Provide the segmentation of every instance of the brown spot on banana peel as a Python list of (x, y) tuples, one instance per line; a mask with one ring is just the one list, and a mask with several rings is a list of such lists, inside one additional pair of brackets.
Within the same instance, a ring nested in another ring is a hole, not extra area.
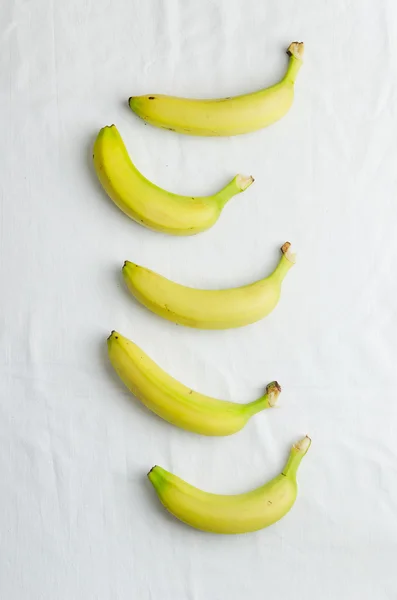
[[(167, 312), (174, 317), (174, 319), (176, 318), (177, 320), (178, 316), (175, 312), (171, 310), (167, 304), (164, 304), (164, 307)], [(176, 323), (177, 325), (179, 324), (177, 323)]]

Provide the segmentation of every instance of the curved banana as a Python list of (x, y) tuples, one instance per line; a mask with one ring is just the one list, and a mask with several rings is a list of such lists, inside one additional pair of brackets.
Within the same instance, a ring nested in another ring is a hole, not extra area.
[(201, 197), (181, 196), (167, 191), (155, 185), (143, 176), (132, 163), (122, 139), (116, 127), (112, 125), (101, 129), (94, 144), (93, 160), (97, 175), (103, 187), (109, 196), (120, 209), (132, 219), (150, 229), (175, 235), (193, 235), (210, 228), (218, 219), (224, 206), (232, 197), (248, 188), (254, 181), (253, 177), (238, 175), (221, 190), (214, 195)]
[(235, 534), (251, 532), (264, 528), (278, 521), (292, 508), (297, 496), (297, 488), (296, 475), (299, 464), (309, 448), (311, 441), (307, 435), (292, 447), (288, 461), (282, 473), (264, 485), (247, 493), (235, 495), (219, 495), (202, 491), (169, 472), (158, 466), (153, 467), (148, 476), (165, 508), (177, 518), (192, 527), (209, 532), (227, 534)]
[(107, 340), (109, 358), (114, 368), (129, 390), (148, 408), (167, 421), (181, 428), (204, 435), (213, 436), (223, 436), (232, 434), (242, 429), (250, 418), (255, 414), (263, 410), (274, 406), (281, 391), (280, 385), (276, 382), (271, 383), (266, 387), (266, 392), (261, 398), (247, 404), (241, 404), (219, 400), (200, 394), (180, 383), (164, 371), (135, 344), (117, 332), (113, 331)]
[(209, 136), (230, 136), (254, 131), (270, 125), (283, 117), (288, 111), (292, 104), (294, 95), (294, 85), (297, 74), (301, 66), (304, 49), (304, 43), (292, 42), (287, 51), (290, 57), (289, 64), (285, 75), (280, 82), (270, 87), (253, 93), (227, 98), (205, 100), (191, 99), (156, 94), (129, 97), (129, 106), (137, 115), (150, 124), (181, 133), (194, 135)]
[(243, 326), (253, 323), (261, 319), (271, 312), (277, 304), (280, 296), (282, 281), (295, 262), (295, 256), (290, 251), (290, 243), (286, 242), (281, 249), (282, 255), (278, 265), (270, 276), (251, 284), (242, 287), (219, 290), (202, 290), (184, 286), (171, 281), (160, 275), (150, 270), (130, 262), (126, 261), (122, 270), (128, 289), (138, 300), (150, 310), (162, 317), (175, 323), (196, 328), (207, 329), (225, 329)]

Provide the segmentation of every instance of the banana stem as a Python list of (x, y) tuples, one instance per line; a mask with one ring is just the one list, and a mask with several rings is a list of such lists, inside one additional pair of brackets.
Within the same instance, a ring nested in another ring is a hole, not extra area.
[(290, 249), (291, 245), (290, 242), (286, 242), (281, 248), (282, 256), (278, 264), (273, 272), (270, 276), (271, 278), (278, 279), (281, 283), (290, 269), (295, 263), (295, 254), (292, 253)]
[(287, 53), (290, 57), (289, 65), (288, 65), (286, 73), (282, 81), (287, 81), (292, 84), (294, 84), (298, 73), (303, 63), (302, 59), (303, 55), (304, 47), (304, 43), (294, 42), (288, 47)]
[(258, 413), (265, 409), (274, 407), (278, 399), (278, 397), (281, 392), (281, 387), (276, 380), (267, 385), (266, 392), (263, 396), (256, 400), (246, 405), (247, 410), (251, 416)]
[(233, 197), (239, 193), (245, 190), (254, 182), (254, 178), (251, 176), (245, 176), (239, 174), (234, 177), (225, 187), (212, 197), (217, 201), (220, 208), (223, 208), (228, 201)]
[(307, 452), (311, 444), (311, 439), (307, 436), (292, 446), (289, 457), (285, 467), (283, 470), (282, 475), (283, 475), (291, 479), (295, 479), (298, 468), (302, 459)]

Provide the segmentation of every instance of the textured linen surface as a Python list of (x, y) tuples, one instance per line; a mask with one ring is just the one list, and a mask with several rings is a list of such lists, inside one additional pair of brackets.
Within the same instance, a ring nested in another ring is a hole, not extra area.
[[(0, 600), (261, 600), (268, 597), (280, 600), (393, 600), (397, 598), (396, 294), (397, 216), (397, 3), (393, 0), (212, 0), (1, 0), (0, 19)], [(92, 144), (100, 127), (115, 122), (137, 167), (149, 178), (169, 190), (190, 195), (213, 193), (239, 172), (256, 176), (254, 185), (229, 203), (212, 230), (192, 238), (175, 238), (148, 231), (125, 217), (103, 193), (92, 167)], [(265, 321), (237, 330), (206, 332), (180, 327), (152, 315), (129, 296), (119, 272), (125, 258), (147, 266), (178, 282), (197, 287), (239, 286), (267, 274), (278, 261), (278, 247), (288, 239), (298, 253), (298, 261), (285, 280), (280, 304)], [(131, 338), (172, 375), (193, 388), (216, 397), (244, 402), (259, 396), (268, 382), (276, 378), (283, 387), (278, 408), (255, 416), (243, 431), (228, 438), (205, 438), (181, 431), (156, 418), (128, 393), (108, 365), (105, 340), (112, 328)], [(164, 513), (145, 475), (157, 463), (207, 491), (235, 494), (257, 486), (280, 471), (292, 443), (308, 432), (314, 442), (299, 471), (299, 497), (289, 516), (267, 530), (243, 536), (218, 536), (194, 531)], [(212, 139), (188, 137), (146, 126), (127, 107), (128, 96), (153, 92), (195, 97), (231, 96), (277, 82), (287, 66), (286, 48), (294, 39), (306, 42), (305, 61), (297, 79), (295, 103), (285, 119), (267, 129), (243, 137)]]

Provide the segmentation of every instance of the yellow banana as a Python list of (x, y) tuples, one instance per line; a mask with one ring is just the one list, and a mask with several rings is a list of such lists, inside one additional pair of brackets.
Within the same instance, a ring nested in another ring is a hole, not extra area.
[(213, 436), (223, 436), (232, 434), (242, 429), (250, 418), (255, 414), (263, 410), (274, 406), (281, 391), (280, 385), (276, 382), (270, 383), (266, 389), (266, 393), (259, 399), (247, 404), (241, 404), (219, 400), (200, 394), (180, 383), (164, 371), (135, 344), (114, 330), (108, 338), (108, 352), (111, 363), (122, 380), (131, 392), (148, 408), (167, 421), (181, 428), (204, 435)]
[(122, 139), (116, 127), (112, 125), (101, 129), (94, 144), (93, 160), (97, 175), (103, 187), (109, 196), (120, 209), (132, 219), (150, 229), (175, 235), (192, 235), (210, 228), (218, 219), (224, 206), (232, 197), (248, 188), (255, 179), (239, 174), (215, 195), (201, 197), (181, 196), (167, 191), (157, 186), (144, 177), (132, 163)]
[(254, 131), (270, 125), (283, 117), (288, 111), (292, 104), (294, 95), (294, 85), (297, 74), (301, 66), (304, 49), (304, 43), (292, 42), (287, 51), (290, 57), (288, 66), (285, 76), (276, 84), (270, 87), (253, 93), (232, 97), (206, 100), (182, 98), (156, 94), (129, 97), (129, 106), (137, 115), (150, 124), (181, 133), (194, 135), (209, 136), (230, 136)]
[(148, 476), (165, 508), (177, 518), (187, 524), (197, 529), (214, 533), (235, 534), (250, 532), (264, 528), (280, 520), (292, 508), (297, 496), (296, 473), (302, 458), (306, 453), (311, 443), (310, 437), (306, 436), (292, 447), (288, 461), (282, 473), (264, 485), (247, 493), (235, 495), (219, 495), (202, 491), (169, 472), (158, 466), (153, 467)]
[(282, 255), (278, 265), (270, 276), (251, 284), (242, 287), (219, 290), (204, 290), (187, 287), (173, 282), (150, 270), (130, 262), (126, 260), (122, 272), (128, 288), (134, 296), (138, 300), (150, 310), (162, 317), (181, 325), (204, 329), (225, 329), (243, 326), (253, 323), (261, 319), (271, 312), (277, 304), (280, 296), (282, 281), (295, 261), (295, 255), (290, 252), (290, 243), (286, 242), (281, 249)]

